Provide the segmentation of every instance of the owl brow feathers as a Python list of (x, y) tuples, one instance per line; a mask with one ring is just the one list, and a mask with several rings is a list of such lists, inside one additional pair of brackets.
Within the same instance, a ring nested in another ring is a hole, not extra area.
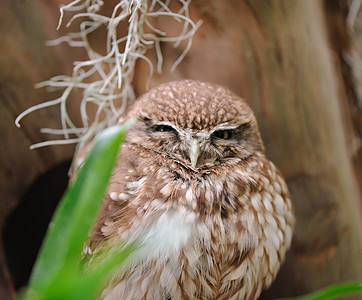
[(167, 121), (161, 121), (159, 122), (153, 121), (146, 117), (139, 117), (140, 121), (144, 122), (148, 127), (153, 129), (153, 130), (159, 126), (167, 126), (171, 127), (174, 131), (178, 133), (179, 135), (184, 136), (188, 134), (191, 135), (207, 137), (211, 137), (214, 132), (221, 130), (228, 130), (238, 132), (242, 132), (250, 128), (251, 127), (251, 123), (250, 121), (242, 124), (235, 124), (231, 122), (225, 122), (214, 127), (213, 129), (209, 130), (199, 130), (195, 131), (187, 128), (182, 130), (176, 126), (171, 122)]

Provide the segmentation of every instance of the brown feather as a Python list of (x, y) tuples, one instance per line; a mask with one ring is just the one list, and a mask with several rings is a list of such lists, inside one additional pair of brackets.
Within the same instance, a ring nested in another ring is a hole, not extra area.
[[(103, 291), (102, 298), (107, 300), (120, 299), (256, 299), (264, 288), (268, 287), (275, 277), (290, 245), (294, 223), (293, 209), (285, 181), (272, 163), (265, 157), (263, 145), (254, 115), (244, 100), (222, 87), (190, 80), (165, 83), (140, 97), (125, 119), (137, 116), (140, 121), (128, 132), (96, 225), (89, 244), (93, 256), (105, 247), (138, 239), (149, 245), (154, 239), (162, 244), (151, 247), (147, 257), (131, 267), (126, 273), (120, 273), (112, 278), (108, 287)], [(200, 147), (200, 154), (196, 166), (191, 165), (188, 148), (195, 137)], [(161, 236), (171, 224), (176, 224), (175, 235)], [(227, 134), (214, 135), (217, 130), (230, 130)]]

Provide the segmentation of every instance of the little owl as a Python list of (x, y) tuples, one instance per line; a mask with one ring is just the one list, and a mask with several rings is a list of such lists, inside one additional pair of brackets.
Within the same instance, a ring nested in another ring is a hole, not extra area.
[(96, 257), (105, 246), (135, 240), (146, 245), (140, 260), (113, 277), (102, 294), (102, 299), (110, 300), (137, 299), (257, 299), (263, 289), (271, 285), (291, 243), (294, 220), (293, 209), (285, 181), (274, 165), (266, 158), (263, 145), (254, 114), (244, 100), (223, 87), (191, 80), (184, 80), (164, 84), (152, 89), (138, 99), (126, 115), (125, 119), (137, 117), (137, 121), (127, 134), (94, 230), (86, 250), (91, 257)]

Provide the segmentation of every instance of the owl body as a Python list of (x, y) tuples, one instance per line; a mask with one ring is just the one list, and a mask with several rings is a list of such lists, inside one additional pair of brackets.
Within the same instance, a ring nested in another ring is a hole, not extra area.
[(107, 288), (103, 291), (102, 298), (109, 300), (116, 299), (256, 299), (264, 288), (271, 284), (290, 245), (294, 221), (293, 210), (285, 181), (272, 163), (266, 158), (254, 115), (244, 101), (222, 87), (188, 80), (164, 84), (152, 90), (139, 99), (126, 118), (137, 116), (139, 120), (126, 136), (96, 227), (90, 241), (90, 247), (93, 254), (119, 243), (136, 241), (145, 246), (140, 260), (112, 278)]

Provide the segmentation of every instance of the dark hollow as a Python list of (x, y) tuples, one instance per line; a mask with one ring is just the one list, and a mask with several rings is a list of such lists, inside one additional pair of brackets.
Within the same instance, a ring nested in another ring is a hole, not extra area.
[(49, 223), (57, 205), (63, 194), (68, 184), (68, 178), (67, 174), (70, 166), (70, 162), (65, 162), (51, 169), (36, 179), (33, 184), (27, 191), (16, 208), (8, 218), (3, 230), (3, 241), (6, 259), (15, 288), (18, 289), (26, 285), (43, 239)]

